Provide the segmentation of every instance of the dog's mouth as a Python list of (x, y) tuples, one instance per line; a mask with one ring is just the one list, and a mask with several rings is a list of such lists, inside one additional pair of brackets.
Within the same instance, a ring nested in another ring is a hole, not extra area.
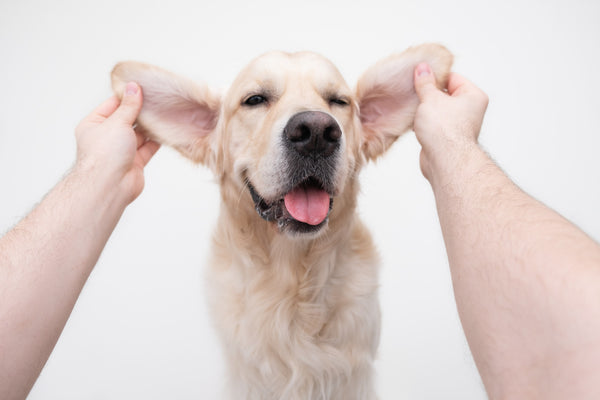
[(266, 201), (256, 190), (252, 184), (247, 180), (247, 186), (255, 204), (255, 208), (259, 215), (267, 221), (276, 222), (278, 226), (281, 230), (288, 230), (299, 233), (307, 233), (319, 231), (326, 224), (328, 217), (333, 205), (333, 199), (331, 194), (325, 189), (323, 184), (316, 177), (308, 177), (277, 200), (270, 202)]

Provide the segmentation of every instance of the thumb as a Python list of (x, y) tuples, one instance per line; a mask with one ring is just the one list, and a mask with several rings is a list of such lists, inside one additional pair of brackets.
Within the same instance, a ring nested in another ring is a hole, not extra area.
[(426, 63), (421, 63), (415, 68), (414, 73), (414, 82), (415, 90), (421, 102), (422, 102), (434, 93), (439, 92), (439, 90), (436, 85), (435, 77), (432, 71), (430, 66)]
[(139, 114), (142, 106), (142, 95), (140, 86), (134, 82), (129, 82), (125, 87), (120, 105), (115, 112), (111, 115), (111, 119), (129, 125), (133, 125)]

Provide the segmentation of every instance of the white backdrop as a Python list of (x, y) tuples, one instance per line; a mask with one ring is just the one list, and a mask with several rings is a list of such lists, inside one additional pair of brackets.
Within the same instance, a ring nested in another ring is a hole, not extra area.
[[(0, 7), (0, 232), (8, 229), (32, 208), (72, 165), (75, 149), (73, 130), (78, 121), (110, 94), (109, 73), (116, 61), (132, 59), (153, 63), (224, 89), (242, 66), (255, 56), (270, 49), (318, 51), (335, 62), (352, 86), (361, 72), (381, 57), (427, 40), (443, 43), (456, 55), (455, 69), (486, 90), (491, 99), (480, 142), (520, 186), (579, 225), (598, 241), (600, 237), (600, 132), (600, 80), (600, 4), (597, 0), (545, 1), (412, 0), (355, 2), (307, 0), (288, 4), (282, 1), (151, 1), (108, 0), (100, 1), (1, 1)], [(162, 149), (147, 167), (145, 192), (128, 208), (89, 280), (55, 350), (30, 395), (29, 399), (217, 399), (223, 383), (221, 354), (205, 310), (202, 271), (218, 208), (218, 189), (207, 170), (192, 165), (170, 149)], [(419, 146), (411, 132), (399, 141), (383, 160), (363, 171), (360, 212), (374, 234), (382, 256), (381, 293), (383, 328), (378, 365), (378, 390), (382, 399), (485, 399), (485, 395), (458, 320), (447, 263), (431, 190), (418, 168)]]

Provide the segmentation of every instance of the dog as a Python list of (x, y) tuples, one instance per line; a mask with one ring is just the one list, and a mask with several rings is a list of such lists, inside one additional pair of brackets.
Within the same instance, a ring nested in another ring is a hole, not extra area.
[(378, 256), (371, 236), (357, 215), (358, 174), (365, 163), (382, 155), (398, 137), (411, 128), (419, 101), (413, 86), (413, 70), (422, 61), (430, 64), (440, 88), (445, 88), (453, 59), (451, 53), (439, 44), (423, 44), (377, 62), (362, 75), (353, 92), (334, 65), (327, 59), (312, 52), (271, 52), (254, 59), (240, 73), (223, 97), (204, 86), (157, 67), (137, 62), (117, 63), (111, 74), (113, 91), (121, 98), (126, 83), (133, 80), (141, 86), (145, 101), (136, 125), (149, 138), (172, 147), (190, 159), (211, 168), (219, 182), (222, 201), (208, 265), (209, 308), (222, 341), (228, 373), (227, 397), (233, 399), (375, 399), (373, 362), (376, 356), (380, 332), (380, 311), (378, 301)]

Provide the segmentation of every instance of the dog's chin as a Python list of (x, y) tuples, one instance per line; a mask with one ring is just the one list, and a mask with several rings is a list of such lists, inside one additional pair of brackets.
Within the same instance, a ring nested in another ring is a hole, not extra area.
[(286, 206), (285, 196), (300, 186), (325, 192), (321, 183), (314, 178), (311, 177), (306, 179), (275, 201), (268, 201), (264, 199), (251, 183), (247, 180), (247, 186), (254, 202), (256, 211), (261, 218), (276, 225), (280, 232), (292, 236), (313, 237), (321, 233), (328, 224), (329, 216), (333, 206), (333, 200), (332, 195), (328, 191), (329, 202), (326, 214), (322, 220), (306, 222), (296, 219)]

